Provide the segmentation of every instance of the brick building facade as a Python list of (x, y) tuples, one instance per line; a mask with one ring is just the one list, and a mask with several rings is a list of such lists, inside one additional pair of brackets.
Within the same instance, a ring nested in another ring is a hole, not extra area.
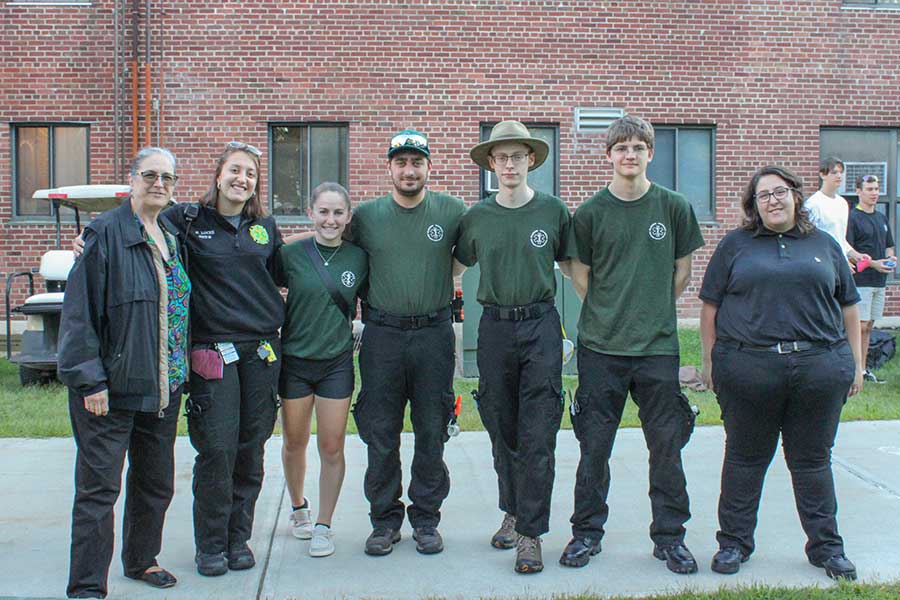
[[(634, 0), (625, 2), (462, 0), (431, 1), (214, 2), (101, 0), (92, 2), (0, 2), (0, 196), (0, 273), (36, 267), (43, 252), (54, 247), (54, 228), (44, 207), (29, 200), (28, 186), (122, 182), (132, 150), (132, 58), (138, 56), (138, 138), (171, 148), (179, 160), (178, 199), (196, 199), (209, 184), (215, 157), (228, 140), (242, 140), (264, 149), (264, 191), (286, 231), (301, 227), (304, 196), (320, 178), (343, 178), (355, 201), (384, 193), (390, 187), (384, 163), (385, 143), (393, 132), (409, 126), (429, 133), (433, 155), (431, 187), (476, 202), (489, 183), (466, 154), (493, 123), (509, 117), (540, 126), (558, 150), (543, 183), (574, 207), (608, 182), (612, 172), (604, 160), (603, 135), (591, 127), (591, 117), (621, 110), (647, 118), (663, 132), (654, 167), (656, 178), (696, 195), (707, 246), (695, 255), (693, 281), (680, 305), (683, 316), (698, 315), (697, 289), (707, 261), (719, 238), (740, 221), (739, 191), (757, 166), (776, 161), (802, 174), (809, 194), (816, 188), (819, 155), (836, 151), (865, 165), (880, 162), (866, 155), (874, 135), (884, 147), (884, 209), (897, 224), (897, 136), (900, 118), (900, 11), (887, 10), (892, 3), (831, 0), (688, 1)], [(887, 314), (900, 316), (900, 293), (891, 287)], [(149, 63), (150, 89), (144, 84)]]

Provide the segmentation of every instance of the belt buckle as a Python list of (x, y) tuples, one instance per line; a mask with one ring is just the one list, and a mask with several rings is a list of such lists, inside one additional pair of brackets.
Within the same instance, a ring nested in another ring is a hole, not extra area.
[(408, 325), (408, 329), (418, 329), (426, 325), (428, 317), (426, 316), (410, 316), (407, 320)]
[(792, 342), (787, 342), (788, 345), (786, 348), (784, 345), (786, 342), (777, 342), (776, 347), (778, 354), (786, 354), (794, 352), (799, 351), (798, 342), (794, 341)]
[(526, 314), (525, 307), (521, 306), (517, 306), (512, 309), (512, 315), (514, 321), (520, 321), (525, 319)]

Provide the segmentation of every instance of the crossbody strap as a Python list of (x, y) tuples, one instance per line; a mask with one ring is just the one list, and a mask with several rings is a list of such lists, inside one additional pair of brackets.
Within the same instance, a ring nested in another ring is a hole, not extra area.
[(314, 247), (315, 242), (314, 237), (309, 237), (300, 242), (303, 246), (323, 284), (334, 302), (349, 321), (351, 317), (350, 308), (344, 297), (340, 294), (333, 276), (325, 269), (323, 260)]

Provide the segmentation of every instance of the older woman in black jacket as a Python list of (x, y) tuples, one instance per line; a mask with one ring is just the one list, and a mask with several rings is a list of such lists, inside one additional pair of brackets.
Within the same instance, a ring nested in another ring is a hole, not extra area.
[(174, 445), (183, 384), (187, 374), (188, 307), (190, 288), (175, 236), (167, 231), (158, 216), (170, 201), (176, 180), (174, 155), (163, 148), (145, 148), (134, 158), (131, 170), (131, 196), (116, 209), (103, 214), (86, 227), (84, 252), (69, 275), (62, 315), (59, 350), (59, 377), (69, 388), (69, 409), (77, 450), (68, 597), (104, 599), (114, 542), (113, 508), (119, 493), (121, 474), (126, 453), (129, 459), (124, 515), (122, 560), (126, 576), (159, 587), (171, 587), (177, 580), (157, 564), (165, 513), (174, 492)]
[(837, 505), (830, 459), (843, 404), (862, 386), (862, 378), (857, 291), (841, 248), (831, 237), (812, 225), (801, 205), (801, 181), (782, 167), (768, 166), (756, 171), (743, 195), (744, 226), (725, 235), (712, 256), (700, 291), (704, 381), (715, 392), (722, 411), (726, 440), (719, 506), (719, 549), (712, 561), (713, 572), (735, 574), (755, 549), (754, 534), (764, 477), (781, 435), (786, 463), (791, 473), (797, 510), (808, 541), (805, 548), (808, 560), (834, 578), (856, 579), (856, 567), (846, 558), (836, 519)]

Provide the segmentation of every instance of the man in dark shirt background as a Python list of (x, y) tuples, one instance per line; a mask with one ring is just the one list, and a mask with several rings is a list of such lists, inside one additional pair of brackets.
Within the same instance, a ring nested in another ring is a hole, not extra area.
[[(861, 297), (859, 306), (861, 325), (861, 347), (863, 354), (863, 364), (866, 364), (870, 335), (876, 319), (880, 319), (883, 315), (887, 274), (892, 272), (896, 263), (893, 239), (887, 218), (875, 209), (880, 193), (878, 176), (872, 175), (861, 175), (856, 178), (856, 193), (859, 199), (858, 205), (850, 211), (847, 232), (847, 242), (860, 252), (872, 256), (868, 266), (864, 268), (858, 263), (854, 279)], [(883, 383), (867, 367), (864, 376), (866, 382)]]

